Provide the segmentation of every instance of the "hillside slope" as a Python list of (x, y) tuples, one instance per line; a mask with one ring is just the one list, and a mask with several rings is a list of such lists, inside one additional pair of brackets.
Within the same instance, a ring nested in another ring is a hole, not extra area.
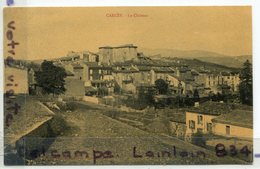
[(174, 57), (190, 59), (198, 59), (202, 61), (209, 62), (213, 63), (230, 67), (234, 67), (238, 68), (242, 66), (243, 64), (247, 59), (252, 63), (252, 55), (231, 56), (226, 55), (208, 51), (198, 50), (185, 50), (165, 49), (153, 49), (143, 48), (139, 48), (139, 51), (143, 52), (146, 55), (151, 56), (151, 58), (158, 59), (161, 57)]

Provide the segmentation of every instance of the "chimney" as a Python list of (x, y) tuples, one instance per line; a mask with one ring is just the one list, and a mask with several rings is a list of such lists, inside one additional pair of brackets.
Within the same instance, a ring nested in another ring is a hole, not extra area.
[(199, 107), (199, 102), (195, 102), (194, 105), (194, 107)]

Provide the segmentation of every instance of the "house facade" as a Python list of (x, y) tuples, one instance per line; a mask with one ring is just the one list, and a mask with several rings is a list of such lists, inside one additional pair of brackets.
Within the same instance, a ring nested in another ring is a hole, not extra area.
[(136, 77), (138, 74), (139, 73), (137, 69), (133, 66), (131, 65), (127, 65), (129, 66), (118, 66), (114, 69), (113, 70), (113, 74), (112, 74), (117, 85), (121, 88), (121, 92), (125, 92), (136, 93)]
[(85, 93), (84, 81), (81, 80), (77, 78), (73, 75), (72, 75), (65, 77), (65, 86), (64, 86), (66, 90), (63, 96), (70, 97), (79, 98), (77, 99), (82, 99), (84, 97)]
[(219, 115), (215, 114), (207, 114), (209, 113), (188, 111), (186, 113), (186, 125), (187, 129), (186, 131), (186, 135), (190, 135), (199, 132), (205, 134), (214, 132), (213, 131), (213, 126), (212, 119), (216, 118)]
[(151, 75), (152, 77), (151, 84), (155, 84), (155, 81), (159, 79), (162, 79), (169, 83), (169, 79), (168, 78), (169, 74), (173, 74), (174, 72), (174, 70), (172, 68), (168, 67), (157, 67), (159, 66), (155, 67), (155, 66), (151, 68)]
[(239, 74), (237, 73), (223, 72), (219, 73), (209, 72), (200, 72), (199, 75), (193, 77), (196, 83), (204, 85), (205, 89), (207, 89), (216, 94), (217, 92), (222, 93), (226, 89), (231, 90), (229, 91), (233, 93), (238, 92), (238, 86), (240, 82)]
[(151, 66), (141, 65), (135, 65), (135, 66), (138, 71), (138, 72), (135, 77), (136, 81), (135, 79), (135, 85), (139, 86), (140, 85), (151, 85), (154, 80), (154, 78), (151, 71)]
[(203, 105), (186, 112), (186, 134), (185, 139), (190, 141), (193, 134), (197, 133), (208, 134), (212, 134), (220, 136), (229, 137), (234, 137), (244, 139), (252, 139), (253, 133), (253, 125), (252, 111), (248, 110), (240, 109), (232, 109), (240, 106), (238, 105), (228, 105), (221, 103), (214, 102), (216, 103), (210, 103), (206, 103), (207, 105), (203, 107)]
[(231, 112), (232, 113), (222, 115), (212, 120), (214, 125), (214, 134), (223, 136), (228, 137), (234, 137), (251, 140), (253, 136), (253, 113), (252, 111), (244, 110), (235, 110)]

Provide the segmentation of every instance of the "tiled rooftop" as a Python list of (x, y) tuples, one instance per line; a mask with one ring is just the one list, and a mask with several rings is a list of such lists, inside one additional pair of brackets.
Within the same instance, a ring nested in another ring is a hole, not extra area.
[(252, 108), (251, 106), (247, 106), (239, 104), (232, 104), (224, 103), (209, 101), (204, 103), (203, 103), (197, 107), (193, 107), (189, 109), (189, 112), (199, 113), (203, 114), (216, 115), (226, 114), (231, 112), (236, 109), (247, 110), (252, 110)]
[(216, 122), (228, 124), (239, 126), (251, 128), (253, 128), (253, 111), (243, 110), (239, 109), (235, 109), (237, 110), (234, 110), (230, 113), (227, 114), (223, 114), (218, 117), (214, 119), (213, 118), (213, 122)]

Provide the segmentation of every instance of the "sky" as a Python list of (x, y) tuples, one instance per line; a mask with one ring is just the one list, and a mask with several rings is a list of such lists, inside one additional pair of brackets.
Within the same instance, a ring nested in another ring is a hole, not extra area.
[[(215, 52), (227, 55), (243, 55), (252, 54), (252, 20), (251, 7), (244, 6), (228, 7), (217, 7), (101, 7), (53, 8), (9, 8), (4, 10), (4, 33), (8, 30), (7, 25), (11, 20), (15, 21), (15, 29), (13, 32), (13, 40), (21, 43), (15, 49), (15, 58), (33, 60), (48, 58), (55, 58), (64, 56), (70, 51), (82, 51), (88, 50), (93, 52), (97, 52), (99, 46), (114, 46), (126, 44), (133, 44), (143, 48), (158, 49), (199, 50), (203, 50)], [(6, 36), (4, 36), (4, 54), (7, 58), (9, 49), (7, 42)], [(145, 15), (147, 17), (127, 17), (132, 14)], [(108, 17), (112, 14), (121, 14), (121, 17)]]

